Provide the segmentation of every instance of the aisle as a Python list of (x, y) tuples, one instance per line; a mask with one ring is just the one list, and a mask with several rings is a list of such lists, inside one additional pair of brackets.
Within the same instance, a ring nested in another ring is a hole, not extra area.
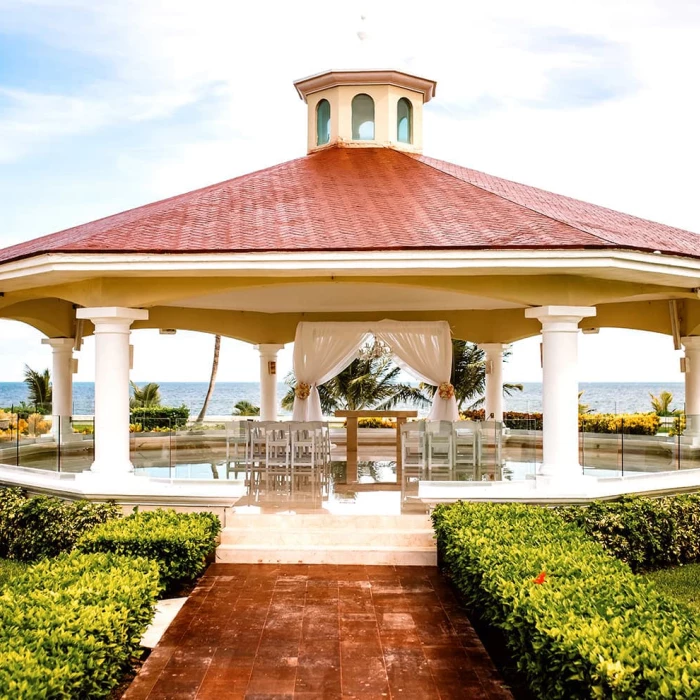
[(451, 590), (435, 568), (304, 565), (240, 565), (220, 564), (211, 566), (124, 696), (127, 700), (277, 698), (315, 700), (341, 698), (399, 698), (420, 700), (458, 698), (506, 700), (511, 698), (467, 618), (457, 604)]

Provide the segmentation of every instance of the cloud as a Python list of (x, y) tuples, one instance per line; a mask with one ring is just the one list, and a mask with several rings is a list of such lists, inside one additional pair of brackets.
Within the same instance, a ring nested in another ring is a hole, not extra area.
[(535, 107), (557, 109), (588, 107), (613, 99), (619, 99), (633, 94), (638, 87), (630, 57), (624, 45), (601, 36), (582, 34), (554, 28), (533, 29), (527, 36), (527, 48), (535, 54), (543, 54), (552, 67), (545, 69), (546, 87), (538, 98), (527, 102)]

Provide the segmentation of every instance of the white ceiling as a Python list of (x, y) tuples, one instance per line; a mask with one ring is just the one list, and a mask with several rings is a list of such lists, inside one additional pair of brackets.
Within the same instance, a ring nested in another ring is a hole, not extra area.
[(237, 310), (269, 313), (302, 312), (402, 311), (491, 309), (524, 308), (518, 304), (464, 294), (457, 292), (408, 287), (404, 285), (336, 282), (287, 284), (248, 288), (184, 299), (172, 302), (169, 306), (226, 310)]

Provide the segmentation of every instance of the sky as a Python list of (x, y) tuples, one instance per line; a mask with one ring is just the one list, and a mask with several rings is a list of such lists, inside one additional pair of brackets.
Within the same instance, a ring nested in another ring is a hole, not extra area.
[[(424, 108), (424, 152), (432, 156), (686, 229), (700, 231), (697, 167), (699, 160), (697, 67), (700, 63), (700, 2), (675, 0), (590, 0), (580, 3), (543, 0), (484, 2), (275, 2), (243, 3), (219, 0), (0, 0), (0, 247), (305, 155), (306, 111), (292, 85), (294, 80), (329, 68), (398, 67), (438, 80), (437, 97)], [(677, 354), (668, 336), (604, 328), (599, 335), (580, 337), (580, 379), (584, 381), (682, 381)], [(160, 337), (155, 330), (134, 332), (136, 380), (207, 381), (213, 338), (192, 332)], [(24, 362), (38, 369), (50, 364), (50, 350), (40, 345), (41, 334), (21, 324), (0, 320), (0, 381), (20, 381)], [(257, 380), (257, 351), (241, 342), (223, 341), (219, 381)], [(508, 381), (540, 380), (538, 337), (516, 343), (505, 373)], [(79, 382), (93, 379), (92, 343), (88, 338), (80, 354)], [(280, 356), (280, 374), (292, 366), (289, 347)]]

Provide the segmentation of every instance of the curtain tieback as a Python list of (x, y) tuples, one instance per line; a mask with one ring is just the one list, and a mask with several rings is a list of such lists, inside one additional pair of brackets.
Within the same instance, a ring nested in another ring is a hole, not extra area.
[(441, 399), (446, 400), (452, 399), (455, 395), (454, 386), (449, 382), (442, 382), (438, 388), (438, 394)]
[(295, 388), (295, 396), (300, 400), (305, 400), (309, 397), (311, 389), (310, 383), (302, 382), (298, 382)]

